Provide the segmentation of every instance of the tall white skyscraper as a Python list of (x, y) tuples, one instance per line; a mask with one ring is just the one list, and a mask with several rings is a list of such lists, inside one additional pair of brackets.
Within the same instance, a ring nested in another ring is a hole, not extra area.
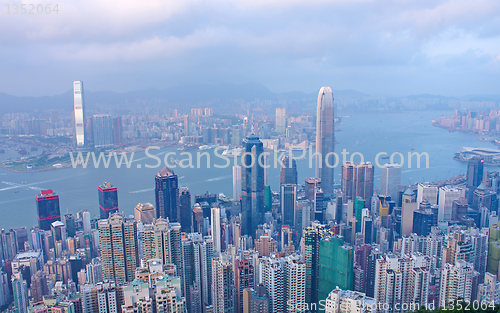
[(396, 201), (397, 197), (398, 185), (402, 184), (401, 183), (401, 166), (396, 163), (388, 163), (383, 166), (382, 170), (381, 179), (381, 190), (382, 194), (390, 196), (393, 201)]
[(335, 158), (333, 154), (335, 141), (334, 136), (334, 103), (332, 91), (330, 87), (322, 87), (319, 92), (317, 106), (316, 146), (316, 163), (315, 172), (316, 177), (321, 179), (321, 186), (325, 197), (332, 197), (333, 195), (334, 175), (333, 166), (335, 163)]
[(74, 89), (74, 113), (75, 127), (76, 147), (83, 147), (85, 144), (85, 115), (84, 108), (83, 85), (83, 81), (74, 81), (73, 85)]
[(288, 308), (287, 312), (304, 312), (303, 304), (306, 303), (305, 295), (306, 283), (306, 265), (303, 260), (301, 260), (299, 256), (295, 255), (284, 257), (282, 262), (284, 271), (285, 288), (284, 289), (286, 300), (285, 302)]
[(84, 234), (86, 234), (90, 233), (91, 227), (91, 217), (89, 212), (85, 210), (85, 211), (82, 212), (82, 218)]
[(270, 308), (269, 312), (276, 313), (280, 313), (285, 311), (285, 300), (286, 296), (284, 290), (285, 284), (284, 277), (284, 273), (279, 259), (275, 258), (264, 257), (259, 264), (260, 281), (264, 286), (268, 295), (270, 302)]
[(450, 221), (452, 218), (452, 209), (453, 201), (458, 199), (461, 197), (465, 197), (465, 190), (448, 186), (439, 188), (439, 202), (438, 217), (438, 221)]
[(417, 200), (417, 204), (420, 205), (421, 202), (426, 199), (432, 205), (437, 205), (438, 203), (438, 187), (432, 185), (428, 183), (419, 183), (418, 186)]
[(284, 108), (276, 108), (276, 132), (283, 134), (285, 133), (286, 129), (286, 109)]
[(236, 165), (235, 167), (234, 165), (232, 169), (233, 173), (233, 198), (234, 200), (238, 200), (241, 195), (242, 189), (242, 184), (241, 175), (242, 175), (241, 171), (241, 167), (240, 165)]
[(220, 254), (221, 252), (221, 223), (220, 208), (211, 208), (211, 231), (213, 242), (213, 251), (216, 256)]

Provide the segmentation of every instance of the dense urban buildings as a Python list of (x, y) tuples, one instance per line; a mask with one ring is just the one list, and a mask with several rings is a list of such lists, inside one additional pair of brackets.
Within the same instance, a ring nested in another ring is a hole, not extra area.
[[(500, 232), (498, 206), (500, 175), (477, 158), (470, 159), (465, 175), (438, 182), (416, 181), (409, 185), (402, 183), (400, 164), (388, 163), (379, 168), (376, 160), (338, 165), (340, 184), (334, 184), (333, 171), (325, 170), (325, 156), (334, 151), (333, 122), (338, 119), (341, 128), (343, 116), (333, 117), (333, 93), (325, 86), (313, 106), (318, 109), (318, 116), (300, 114), (286, 101), (267, 108), (270, 115), (248, 108), (245, 114), (225, 115), (207, 108), (193, 108), (177, 111), (117, 116), (104, 110), (95, 112), (85, 122), (87, 132), (82, 149), (106, 149), (109, 154), (153, 143), (169, 152), (204, 153), (213, 156), (216, 149), (231, 161), (222, 176), (196, 172), (195, 182), (185, 179), (193, 173), (185, 172), (174, 155), (164, 156), (170, 167), (151, 170), (149, 184), (133, 191), (117, 179), (121, 191), (119, 207), (117, 187), (105, 182), (92, 197), (93, 205), (71, 213), (78, 203), (67, 204), (67, 194), (60, 193), (62, 209), (58, 197), (52, 190), (43, 190), (36, 197), (38, 225), (31, 227), (13, 227), (0, 230), (0, 308), (18, 312), (183, 312), (203, 313), (214, 312), (319, 312), (324, 307), (326, 312), (413, 312), (420, 307), (437, 308), (458, 300), (500, 303), (500, 283), (497, 278), (500, 261)], [(296, 158), (298, 147), (322, 154), (322, 168), (310, 161), (311, 171), (303, 172), (304, 161)], [(125, 201), (127, 192), (141, 197), (139, 201)], [(43, 123), (28, 122), (30, 131), (42, 127)], [(65, 118), (53, 113), (50, 118), (59, 122)], [(65, 124), (73, 125), (74, 121), (66, 119)]]

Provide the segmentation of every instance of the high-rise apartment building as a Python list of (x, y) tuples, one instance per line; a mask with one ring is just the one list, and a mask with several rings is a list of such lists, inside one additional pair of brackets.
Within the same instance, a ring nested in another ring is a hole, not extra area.
[(176, 266), (177, 274), (181, 276), (182, 266), (181, 239), (181, 227), (179, 223), (168, 223), (168, 220), (162, 218), (158, 218), (150, 225), (146, 225), (143, 230), (143, 253), (145, 261), (152, 259), (160, 259), (163, 264), (173, 264)]
[(125, 218), (121, 213), (114, 213), (107, 219), (103, 219), (98, 221), (99, 240), (101, 253), (101, 259), (103, 271), (103, 278), (110, 281), (114, 281), (120, 283), (133, 280), (135, 276), (135, 269), (139, 266), (138, 252), (137, 225), (135, 219)]
[(285, 312), (286, 305), (285, 300), (286, 296), (284, 290), (284, 285), (285, 285), (283, 268), (279, 259), (266, 257), (267, 258), (263, 258), (259, 264), (261, 275), (262, 283), (266, 289), (266, 292), (269, 299), (269, 313), (278, 313)]
[(262, 224), (264, 220), (264, 169), (261, 163), (263, 162), (258, 162), (260, 156), (263, 152), (263, 144), (256, 135), (252, 134), (243, 141), (243, 145), (245, 150), (241, 160), (242, 164), (242, 219), (241, 221), (242, 235), (246, 235), (254, 237), (258, 225)]
[(98, 186), (99, 202), (99, 210), (101, 219), (105, 219), (109, 217), (109, 215), (118, 212), (118, 202), (117, 187), (115, 187), (108, 182), (104, 182), (102, 185)]
[(454, 265), (447, 263), (444, 264), (441, 273), (441, 281), (439, 301), (439, 306), (444, 307), (451, 302), (460, 299), (467, 302), (472, 300), (473, 284), (473, 280), (475, 275), (473, 267), (471, 264), (461, 260), (459, 260)]
[(302, 261), (298, 255), (290, 255), (282, 259), (282, 263), (284, 280), (284, 286), (283, 291), (284, 293), (287, 312), (304, 312), (306, 308), (305, 304), (306, 276), (306, 265), (303, 260)]
[(155, 177), (155, 193), (157, 217), (168, 218), (169, 222), (181, 222), (181, 218), (179, 208), (179, 195), (178, 178), (174, 171), (165, 166)]
[(401, 312), (415, 311), (421, 306), (426, 306), (428, 302), (429, 286), (430, 275), (429, 272), (430, 262), (429, 257), (421, 255), (415, 254), (410, 257), (405, 256), (399, 257), (397, 255), (391, 254), (376, 260), (375, 280), (374, 291), (374, 297), (377, 302), (386, 304), (391, 308), (401, 308)]
[(251, 288), (255, 287), (254, 281), (255, 275), (255, 270), (253, 264), (247, 259), (246, 259), (236, 261), (235, 293), (236, 292), (235, 299), (236, 297), (236, 312), (243, 313), (243, 293), (245, 289)]
[(218, 257), (212, 259), (212, 283), (213, 305), (213, 313), (232, 313), (235, 311), (234, 286), (234, 276), (233, 265), (230, 256), (223, 254)]
[(334, 134), (334, 101), (332, 91), (330, 87), (322, 87), (319, 92), (317, 106), (316, 144), (316, 159), (315, 176), (321, 179), (321, 181), (324, 194), (327, 197), (333, 197), (333, 187), (334, 183), (333, 166), (335, 162), (333, 153), (335, 141)]
[(363, 312), (367, 313), (376, 312), (377, 306), (375, 299), (368, 297), (363, 293), (354, 291), (347, 290), (343, 290), (337, 287), (337, 288), (331, 291), (326, 299), (325, 304), (325, 313), (348, 313)]
[(84, 106), (83, 85), (83, 81), (74, 81), (73, 85), (74, 101), (74, 113), (75, 129), (76, 147), (82, 147), (86, 145), (85, 136), (85, 113)]
[(54, 190), (42, 190), (40, 194), (36, 196), (37, 204), (37, 208), (38, 224), (40, 229), (45, 230), (50, 230), (51, 224), (56, 221), (60, 221), (60, 217), (59, 196), (52, 191)]

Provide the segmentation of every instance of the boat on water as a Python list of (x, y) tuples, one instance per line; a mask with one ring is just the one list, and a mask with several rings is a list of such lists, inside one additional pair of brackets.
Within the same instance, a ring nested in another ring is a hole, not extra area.
[(234, 158), (240, 156), (242, 152), (242, 148), (234, 148), (232, 149), (227, 149), (223, 151), (221, 155), (230, 158)]
[(206, 150), (213, 149), (219, 146), (217, 145), (203, 145), (199, 147), (199, 150)]
[(199, 146), (195, 144), (186, 144), (184, 145), (180, 148), (176, 149), (179, 151), (184, 151), (189, 150), (198, 149)]
[(171, 158), (170, 156), (169, 161), (174, 164), (179, 164), (179, 160), (176, 159), (172, 157)]

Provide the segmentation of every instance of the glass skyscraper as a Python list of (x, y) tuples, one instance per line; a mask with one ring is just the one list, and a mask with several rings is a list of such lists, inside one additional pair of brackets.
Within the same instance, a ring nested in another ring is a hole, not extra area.
[(56, 221), (60, 221), (60, 215), (59, 196), (55, 194), (52, 190), (42, 190), (40, 195), (36, 195), (37, 205), (37, 212), (38, 218), (39, 228), (43, 230), (51, 230), (51, 224)]
[(94, 115), (92, 119), (93, 131), (94, 147), (99, 148), (110, 148), (114, 147), (113, 134), (113, 127), (112, 118), (108, 115)]
[(334, 186), (333, 166), (335, 163), (335, 158), (333, 154), (327, 155), (334, 152), (334, 145), (335, 141), (334, 136), (334, 104), (332, 91), (330, 87), (322, 87), (319, 92), (318, 98), (317, 109), (316, 143), (316, 171), (316, 177), (320, 178), (324, 196), (329, 198), (333, 196), (333, 184)]
[(178, 181), (178, 177), (172, 170), (165, 166), (155, 177), (155, 193), (157, 217), (168, 218), (169, 222), (181, 222), (181, 219), (178, 201), (179, 196)]
[(101, 219), (106, 219), (113, 213), (118, 212), (118, 203), (117, 188), (112, 185), (108, 182), (104, 182), (102, 186), (98, 186), (99, 202), (99, 210)]
[(263, 144), (255, 134), (252, 134), (243, 141), (243, 145), (246, 151), (242, 155), (242, 222), (241, 220), (242, 235), (254, 236), (258, 225), (263, 223), (264, 215), (264, 177), (263, 158), (259, 158), (263, 151)]

